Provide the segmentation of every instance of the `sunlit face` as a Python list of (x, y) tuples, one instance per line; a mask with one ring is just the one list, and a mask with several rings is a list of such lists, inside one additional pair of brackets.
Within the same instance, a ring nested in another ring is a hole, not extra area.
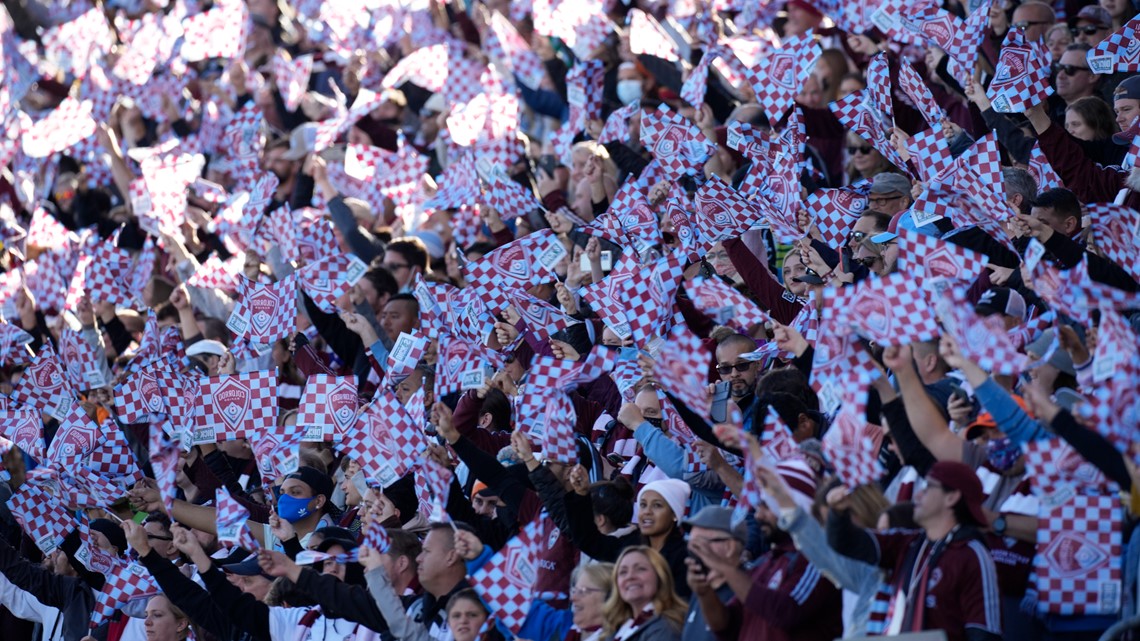
[(1046, 44), (1050, 51), (1053, 61), (1059, 61), (1065, 50), (1073, 41), (1072, 37), (1066, 26), (1060, 26), (1062, 27), (1050, 29), (1046, 36)]
[(401, 333), (410, 333), (420, 324), (414, 301), (398, 299), (389, 301), (384, 307), (380, 317), (380, 325), (390, 340), (395, 341)]
[(1065, 122), (1066, 131), (1075, 138), (1085, 141), (1092, 141), (1094, 134), (1093, 130), (1087, 123), (1083, 117), (1072, 109), (1066, 111)]
[(148, 641), (168, 641), (185, 638), (188, 622), (185, 618), (179, 618), (175, 615), (171, 602), (164, 596), (160, 595), (151, 598), (146, 607), (146, 618), (144, 624), (145, 633)]
[(716, 347), (717, 369), (721, 381), (730, 383), (730, 395), (737, 399), (744, 397), (754, 389), (758, 371), (756, 362), (746, 361), (740, 357), (751, 350), (742, 342), (733, 341), (724, 343)]
[(633, 607), (635, 612), (639, 612), (644, 606), (652, 601), (660, 586), (657, 575), (648, 557), (640, 552), (631, 552), (623, 555), (615, 569), (616, 577), (616, 585), (620, 598)]
[(474, 641), (480, 629), (487, 618), (487, 614), (482, 605), (465, 598), (460, 598), (452, 605), (447, 614), (448, 626), (455, 641)]
[(672, 509), (662, 496), (655, 491), (650, 490), (642, 493), (638, 501), (638, 510), (637, 525), (642, 535), (646, 537), (663, 535), (669, 532), (676, 524), (677, 518)]
[(874, 170), (882, 165), (882, 156), (871, 144), (855, 134), (850, 134), (847, 139), (848, 151), (848, 156), (853, 167), (858, 171), (865, 174)]
[[(1057, 93), (1066, 101), (1071, 102), (1079, 98), (1092, 94), (1097, 80), (1088, 66), (1084, 52), (1076, 51), (1065, 51), (1061, 58), (1062, 70), (1058, 72), (1056, 80)], [(1071, 69), (1071, 73), (1064, 69)]]
[(581, 572), (571, 591), (571, 607), (574, 625), (580, 629), (588, 629), (599, 625), (601, 621), (603, 604), (606, 597), (606, 590), (591, 580), (585, 572)]
[(1126, 131), (1140, 114), (1140, 99), (1124, 98), (1116, 98), (1113, 106), (1116, 113), (1116, 120), (1118, 125), (1122, 131)]
[[(344, 581), (346, 569), (346, 564), (336, 562), (334, 559), (325, 559), (322, 563), (322, 574), (334, 576), (339, 580)], [(333, 556), (346, 554), (346, 550), (341, 545), (332, 545), (325, 551)]]
[(796, 251), (789, 251), (786, 255), (782, 268), (782, 276), (785, 287), (791, 292), (797, 296), (805, 296), (809, 288), (808, 284), (796, 281), (797, 279), (807, 275), (808, 267), (803, 262), (800, 252)]

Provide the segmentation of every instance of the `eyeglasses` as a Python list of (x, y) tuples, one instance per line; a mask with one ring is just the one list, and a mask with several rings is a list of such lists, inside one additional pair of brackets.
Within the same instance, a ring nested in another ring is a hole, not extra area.
[(858, 231), (854, 231), (849, 234), (847, 240), (847, 245), (857, 245), (863, 242), (868, 236), (867, 232)]
[(749, 370), (754, 363), (746, 361), (733, 364), (718, 364), (716, 369), (719, 374), (723, 376), (727, 375), (734, 370), (740, 373), (743, 373)]
[(1012, 27), (1025, 31), (1029, 26), (1044, 25), (1048, 25), (1055, 24), (1051, 21), (1032, 21), (1025, 20), (1012, 23)]
[(1054, 65), (1055, 70), (1071, 76), (1074, 75), (1080, 71), (1091, 71), (1090, 67), (1072, 65), (1062, 64), (1059, 63)]
[(872, 208), (874, 208), (879, 205), (896, 200), (903, 198), (904, 197), (900, 194), (901, 195), (876, 198), (869, 198), (868, 201)]
[(938, 490), (942, 492), (946, 492), (945, 487), (941, 484), (935, 481), (927, 480), (926, 485), (926, 489), (934, 489)]
[(571, 596), (583, 596), (592, 593), (603, 593), (606, 591), (599, 588), (579, 587), (575, 587), (570, 590)]
[(148, 540), (171, 541), (173, 541), (173, 536), (147, 535)]
[(402, 269), (410, 268), (410, 264), (384, 264), (384, 267), (391, 271), (396, 271)]
[(875, 149), (870, 146), (857, 147), (859, 146), (848, 146), (847, 150), (850, 155), (866, 155), (871, 153)]
[(1092, 35), (1104, 29), (1095, 25), (1085, 25), (1083, 26), (1071, 27), (1069, 30), (1072, 35), (1076, 38), (1079, 34)]

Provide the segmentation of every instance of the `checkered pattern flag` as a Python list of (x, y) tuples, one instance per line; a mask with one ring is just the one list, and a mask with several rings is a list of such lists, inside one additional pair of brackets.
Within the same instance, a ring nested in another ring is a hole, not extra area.
[(1140, 17), (1136, 17), (1125, 24), (1118, 30), (1086, 53), (1086, 60), (1093, 73), (1104, 75), (1115, 73), (1134, 73), (1140, 70), (1140, 40), (1137, 36), (1137, 30), (1140, 26)]
[(238, 336), (246, 338), (252, 343), (266, 345), (290, 336), (296, 331), (296, 311), (295, 306), (297, 285), (299, 277), (296, 272), (273, 284), (253, 283), (243, 278), (245, 295), (237, 305), (226, 326)]
[(675, 326), (660, 349), (654, 363), (653, 374), (663, 387), (678, 398), (691, 410), (711, 421), (709, 414), (710, 405), (707, 390), (707, 374), (712, 355), (702, 345), (701, 340), (684, 323)]
[(765, 51), (760, 64), (749, 69), (748, 76), (757, 98), (770, 122), (775, 123), (781, 121), (786, 113), (791, 109), (804, 81), (822, 52), (820, 48), (815, 42), (813, 33), (809, 31), (803, 34), (786, 39), (780, 47), (772, 47)]
[(1089, 403), (1081, 408), (1084, 418), (1095, 420), (1094, 427), (1136, 464), (1140, 460), (1140, 454), (1135, 451), (1135, 436), (1140, 409), (1140, 356), (1138, 352), (1137, 337), (1121, 314), (1106, 307), (1100, 307), (1101, 322), (1098, 328), (1096, 349), (1093, 360), (1093, 378), (1096, 383)]
[(756, 203), (748, 201), (738, 192), (714, 176), (706, 182), (695, 193), (696, 210), (693, 217), (693, 223), (702, 243), (709, 244), (738, 236), (750, 228), (762, 218), (762, 212), (756, 208)]
[(239, 546), (251, 551), (256, 551), (260, 547), (252, 535), (247, 524), (249, 517), (249, 512), (245, 507), (235, 500), (226, 488), (224, 486), (216, 488), (215, 501), (217, 534), (218, 542), (225, 547)]
[(569, 254), (550, 230), (542, 230), (515, 240), (486, 255), (479, 261), (468, 263), (466, 277), (472, 287), (499, 309), (507, 303), (503, 290), (512, 288), (526, 290), (537, 285), (555, 280), (554, 266)]
[(494, 554), (484, 567), (474, 572), (471, 578), (471, 584), (504, 624), (515, 634), (519, 634), (533, 601), (533, 592), (537, 577), (540, 546), (545, 538), (541, 519), (528, 524), (502, 548)]
[(1031, 440), (1024, 445), (1026, 477), (1033, 479), (1033, 484), (1042, 496), (1053, 495), (1066, 486), (1073, 486), (1083, 494), (1107, 494), (1113, 490), (1113, 485), (1099, 468), (1079, 454), (1068, 442), (1060, 438)]
[(364, 534), (363, 545), (371, 549), (380, 553), (385, 553), (389, 550), (391, 541), (387, 531), (385, 527), (374, 521), (370, 524), (363, 526)]
[(494, 12), (487, 26), (488, 30), (484, 46), (488, 54), (504, 62), (522, 84), (533, 90), (537, 90), (545, 76), (545, 68), (540, 58), (533, 52), (525, 39), (520, 35), (511, 22), (499, 12)]
[(354, 376), (339, 377), (326, 374), (315, 374), (308, 377), (300, 402), (297, 423), (304, 431), (302, 442), (330, 442), (347, 432), (355, 423), (358, 409), (358, 397), (356, 393), (356, 380)]
[(504, 220), (527, 216), (530, 212), (543, 207), (532, 191), (511, 180), (494, 180), (484, 184), (483, 197), (484, 204), (494, 208)]
[(42, 460), (45, 456), (46, 449), (42, 432), (42, 421), (40, 413), (36, 410), (7, 408), (0, 410), (0, 435), (11, 441), (24, 452), (38, 460)]
[(213, 58), (234, 59), (244, 54), (249, 18), (245, 3), (237, 0), (228, 0), (224, 2), (215, 2), (213, 9), (191, 16), (183, 21), (183, 38), (180, 55), (183, 60), (190, 63)]
[(632, 240), (639, 254), (643, 249), (661, 242), (660, 224), (657, 215), (643, 196), (642, 192), (635, 181), (627, 181), (616, 193), (608, 211), (594, 220), (586, 229), (590, 231), (596, 230), (602, 238), (618, 244), (625, 244)]
[(640, 102), (636, 101), (611, 112), (607, 119), (599, 136), (598, 142), (604, 144), (613, 141), (617, 141), (625, 143), (629, 141), (629, 121), (632, 116), (640, 111)]
[[(337, 449), (347, 455), (358, 461), (367, 477), (385, 487), (395, 482), (409, 471), (415, 458), (409, 459), (402, 456), (389, 434), (389, 424), (384, 413), (384, 406), (377, 401), (365, 406), (358, 416), (353, 426), (346, 431)], [(385, 390), (378, 393), (383, 397), (391, 396), (390, 392)]]
[(484, 369), (489, 363), (478, 346), (471, 342), (450, 334), (444, 333), (439, 338), (439, 351), (435, 384), (435, 394), (437, 399), (467, 388), (481, 387), (485, 380)]
[(630, 49), (633, 54), (644, 54), (672, 62), (680, 62), (676, 49), (676, 44), (659, 23), (653, 17), (638, 9), (634, 9), (630, 11), (630, 28), (629, 35)]
[(972, 282), (984, 272), (989, 259), (985, 255), (955, 244), (942, 241), (934, 237), (903, 229), (899, 229), (898, 247), (899, 245), (898, 270), (909, 274), (918, 280), (922, 288), (932, 292), (942, 290), (938, 283), (946, 280), (967, 283)]
[(86, 458), (85, 463), (87, 467), (96, 473), (111, 479), (126, 488), (143, 479), (143, 474), (125, 436), (119, 427), (109, 418), (101, 427), (103, 438), (90, 453)]
[(1064, 184), (1061, 178), (1054, 169), (1041, 149), (1039, 143), (1035, 143), (1031, 151), (1029, 160), (1028, 169), (1036, 181), (1039, 187), (1039, 191), (1043, 191), (1055, 188), (1063, 188)]
[(13, 400), (28, 408), (34, 408), (47, 413), (60, 420), (64, 419), (75, 405), (75, 391), (67, 380), (64, 370), (49, 342), (45, 342), (35, 360), (26, 370), (13, 389), (11, 396)]
[(433, 459), (424, 457), (415, 466), (415, 484), (417, 491), (417, 495), (420, 500), (418, 510), (429, 522), (451, 522), (451, 517), (446, 508), (451, 483), (454, 475), (452, 470), (439, 464)]
[(888, 61), (886, 53), (880, 53), (873, 56), (869, 63), (866, 74), (867, 86), (867, 97), (870, 101), (872, 106), (880, 115), (885, 126), (894, 127), (894, 117), (892, 91)]
[(391, 386), (410, 375), (424, 355), (428, 342), (426, 337), (401, 332), (390, 351), (386, 360), (384, 386)]
[(445, 44), (437, 44), (426, 47), (422, 47), (403, 57), (384, 77), (381, 83), (384, 88), (395, 88), (406, 82), (410, 82), (434, 93), (442, 91), (448, 78), (449, 47)]
[(978, 317), (966, 296), (962, 286), (947, 287), (936, 301), (936, 312), (946, 332), (956, 340), (965, 355), (986, 371), (1008, 375), (1016, 374), (1022, 358), (998, 316)]
[[(548, 440), (552, 441), (556, 450), (566, 450), (567, 435), (573, 432), (576, 419), (573, 405), (559, 401), (552, 405), (550, 401), (552, 394), (571, 391), (580, 384), (594, 380), (613, 369), (617, 362), (617, 355), (613, 349), (595, 348), (581, 362), (558, 359), (552, 356), (536, 356), (532, 363), (525, 385), (515, 400), (515, 416), (518, 429), (523, 429), (538, 447), (548, 447)], [(549, 432), (556, 432), (554, 437)]]
[(884, 277), (869, 279), (855, 286), (844, 310), (846, 324), (865, 338), (884, 346), (897, 345), (932, 339), (940, 334), (932, 305), (928, 301), (925, 293), (911, 275), (899, 271)]
[(292, 60), (287, 60), (279, 54), (273, 58), (272, 65), (275, 82), (285, 104), (287, 111), (295, 111), (300, 105), (302, 99), (308, 87), (313, 65), (313, 55), (304, 55)]
[(44, 158), (54, 153), (63, 151), (95, 133), (96, 124), (91, 115), (92, 105), (89, 100), (81, 101), (75, 98), (68, 97), (49, 113), (21, 135), (23, 153), (30, 158)]
[(967, 85), (967, 80), (972, 76), (989, 22), (989, 10), (992, 0), (982, 0), (981, 4), (970, 12), (961, 28), (955, 31), (950, 41), (943, 48), (949, 56), (948, 69), (952, 76), (963, 86)]
[(779, 416), (774, 407), (769, 406), (763, 431), (760, 438), (760, 446), (766, 457), (777, 462), (801, 456), (800, 450), (793, 439), (790, 429)]
[(55, 550), (75, 527), (74, 520), (56, 498), (37, 485), (26, 482), (7, 502), (7, 506), (25, 534), (29, 536), (44, 554), (49, 554)]
[(580, 322), (575, 319), (564, 314), (557, 308), (524, 292), (519, 292), (511, 298), (512, 305), (526, 324), (528, 330), (532, 331), (548, 340), (553, 334)]
[(859, 432), (855, 430), (866, 420), (844, 405), (839, 414), (833, 422), (829, 434), (838, 429), (843, 432), (841, 439), (824, 439), (824, 452), (836, 470), (838, 475), (848, 487), (854, 488), (860, 485), (875, 483), (886, 473), (877, 457), (878, 449), (869, 438), (859, 436)]
[(904, 59), (900, 61), (898, 79), (899, 87), (912, 104), (922, 113), (924, 118), (933, 128), (940, 129), (940, 124), (946, 116), (945, 112), (932, 95), (930, 88), (909, 62)]
[(946, 176), (956, 168), (955, 159), (950, 151), (948, 143), (940, 127), (933, 127), (922, 131), (909, 138), (907, 142), (907, 148), (918, 169), (920, 178), (925, 182), (930, 182)]
[(675, 180), (683, 175), (696, 175), (716, 150), (716, 145), (693, 125), (676, 113), (663, 106), (656, 111), (647, 114), (643, 113), (641, 119), (641, 140), (664, 170), (664, 179)]
[(278, 410), (277, 397), (277, 377), (275, 371), (255, 371), (235, 374), (200, 378), (199, 401), (194, 416), (194, 443), (210, 443), (248, 438), (252, 435), (269, 431), (276, 422)]
[(673, 303), (684, 267), (683, 256), (679, 253), (673, 253), (645, 266), (631, 265), (627, 263), (615, 269), (602, 281), (583, 288), (583, 298), (594, 307), (615, 333), (623, 334), (614, 327), (628, 322), (628, 335), (639, 345), (645, 346), (655, 337), (663, 334), (672, 317)]
[(1103, 252), (1104, 256), (1121, 267), (1134, 278), (1140, 278), (1140, 213), (1130, 207), (1108, 203), (1093, 203), (1088, 205), (1086, 214), (1091, 220), (1095, 243)]
[(531, 422), (527, 434), (539, 447), (542, 457), (568, 464), (575, 464), (578, 460), (578, 455), (574, 429), (577, 419), (575, 408), (568, 395), (564, 392), (553, 390), (535, 390), (535, 394), (540, 392), (546, 399), (544, 415), (537, 421)]
[(577, 132), (584, 129), (587, 120), (600, 119), (602, 115), (601, 92), (604, 82), (605, 69), (599, 60), (583, 60), (570, 69), (566, 76), (567, 94), (567, 101), (570, 109), (568, 125), (569, 129)]
[(748, 516), (763, 504), (763, 494), (761, 486), (755, 474), (757, 463), (752, 455), (751, 448), (745, 446), (744, 451), (743, 479), (742, 490), (734, 507), (731, 522), (734, 527), (744, 522)]
[(867, 208), (867, 192), (869, 185), (837, 188), (821, 188), (808, 195), (804, 203), (804, 208), (814, 222), (823, 240), (828, 246), (838, 250), (845, 244), (850, 231), (854, 224)]
[(167, 431), (174, 426), (163, 418), (159, 421), (152, 425), (149, 432), (148, 447), (149, 460), (154, 473), (154, 478), (165, 508), (168, 514), (173, 511), (173, 502), (177, 494), (176, 480), (177, 474), (182, 465), (177, 437), (173, 438)]
[(772, 321), (770, 316), (742, 294), (719, 278), (697, 278), (692, 280), (686, 290), (694, 305), (709, 316), (720, 325), (727, 325), (742, 332), (747, 332), (757, 325)]
[(1085, 324), (1091, 324), (1092, 311), (1098, 308), (1104, 308), (1117, 310), (1140, 309), (1140, 294), (1133, 292), (1127, 292), (1093, 280), (1089, 276), (1087, 258), (1083, 260), (1071, 269), (1062, 271), (1044, 261), (1039, 261), (1031, 273), (1035, 291), (1053, 308)]
[(829, 107), (842, 124), (855, 134), (869, 143), (896, 167), (903, 169), (907, 167), (889, 139), (891, 122), (883, 118), (869, 99), (869, 90), (861, 90), (850, 94), (830, 104)]
[(699, 62), (692, 70), (682, 86), (680, 94), (682, 99), (692, 106), (699, 107), (704, 101), (708, 84), (708, 71), (713, 60), (724, 55), (723, 51), (715, 45), (706, 48)]
[(159, 593), (159, 587), (150, 572), (137, 562), (128, 562), (116, 559), (115, 564), (104, 573), (105, 582), (99, 591), (94, 592), (95, 602), (91, 623), (95, 627), (101, 625), (125, 605), (134, 600), (148, 598)]
[(47, 249), (68, 248), (76, 237), (42, 206), (37, 206), (34, 210), (28, 227), (26, 241), (27, 245)]
[[(332, 313), (336, 311), (336, 301), (349, 292), (365, 273), (368, 267), (351, 254), (328, 255), (307, 265), (297, 272), (301, 286), (318, 307), (327, 312)], [(282, 304), (289, 304), (284, 300)]]
[(951, 46), (955, 35), (965, 25), (964, 21), (953, 14), (938, 6), (929, 4), (924, 5), (920, 4), (912, 7), (904, 7), (900, 16), (902, 25), (905, 30), (915, 34), (924, 41), (932, 44), (944, 50)]
[(1092, 496), (1071, 492), (1059, 492), (1048, 500), (1042, 500), (1037, 532), (1037, 552), (1034, 558), (1038, 613), (1067, 616), (1082, 615), (1117, 615), (1121, 609), (1122, 551), (1122, 533), (1123, 513), (1118, 497), (1112, 495)]
[(986, 92), (995, 111), (1002, 113), (1023, 113), (1027, 108), (1044, 102), (1054, 92), (1050, 82), (1051, 54), (1043, 41), (1026, 42), (1024, 32), (1012, 27), (1006, 35), (995, 71), (995, 75)]
[(32, 336), (17, 326), (0, 319), (0, 363), (6, 366), (19, 366), (28, 364), (32, 359), (30, 350), (28, 346), (33, 340)]

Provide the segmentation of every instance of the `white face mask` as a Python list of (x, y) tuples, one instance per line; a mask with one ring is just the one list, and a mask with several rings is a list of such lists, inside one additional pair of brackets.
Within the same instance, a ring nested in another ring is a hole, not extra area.
[(643, 94), (642, 89), (642, 82), (638, 80), (622, 80), (617, 83), (616, 90), (617, 95), (622, 104), (627, 105), (642, 98)]

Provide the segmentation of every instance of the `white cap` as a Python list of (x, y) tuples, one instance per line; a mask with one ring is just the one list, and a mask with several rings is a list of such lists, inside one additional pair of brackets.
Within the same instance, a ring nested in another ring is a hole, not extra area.
[(212, 355), (221, 357), (225, 354), (227, 350), (224, 344), (215, 340), (204, 339), (196, 342), (186, 347), (185, 352), (187, 356)]

